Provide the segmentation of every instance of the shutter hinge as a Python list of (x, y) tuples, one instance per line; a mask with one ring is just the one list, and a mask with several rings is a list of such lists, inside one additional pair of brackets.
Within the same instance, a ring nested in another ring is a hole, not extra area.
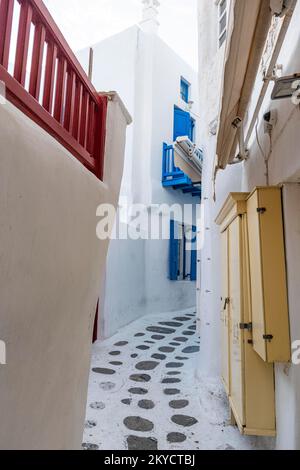
[(245, 330), (252, 331), (252, 323), (240, 323), (240, 328), (241, 330)]
[(257, 212), (260, 214), (264, 214), (265, 213), (267, 209), (263, 207), (259, 207), (258, 209), (257, 207)]
[(271, 341), (273, 340), (274, 336), (272, 335), (263, 335), (263, 339), (266, 341), (272, 342)]

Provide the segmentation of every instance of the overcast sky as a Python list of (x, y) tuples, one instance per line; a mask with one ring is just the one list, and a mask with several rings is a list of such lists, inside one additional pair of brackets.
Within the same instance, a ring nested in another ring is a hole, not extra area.
[[(96, 43), (139, 22), (142, 10), (142, 0), (43, 0), (62, 31), (73, 50), (76, 51)], [(197, 21), (196, 6), (197, 0), (160, 0), (161, 4), (159, 8), (160, 36), (182, 57), (193, 67), (197, 69)]]

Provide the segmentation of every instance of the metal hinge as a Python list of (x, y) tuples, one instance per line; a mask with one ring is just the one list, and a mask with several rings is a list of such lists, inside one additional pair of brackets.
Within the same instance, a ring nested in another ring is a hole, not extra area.
[(266, 341), (272, 342), (271, 341), (273, 340), (274, 336), (272, 335), (263, 335), (263, 339)]
[(252, 323), (240, 323), (240, 328), (241, 330), (245, 330), (252, 331)]
[(265, 213), (267, 209), (263, 207), (259, 207), (261, 208), (257, 208), (257, 212), (260, 214), (264, 214)]

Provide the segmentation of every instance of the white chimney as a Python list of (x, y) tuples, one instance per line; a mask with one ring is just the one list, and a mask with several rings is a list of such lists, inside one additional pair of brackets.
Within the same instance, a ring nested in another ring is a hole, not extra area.
[(158, 14), (158, 7), (160, 6), (160, 2), (157, 0), (142, 0), (143, 6), (143, 10), (142, 21), (140, 22), (140, 26), (143, 31), (150, 33), (157, 33), (159, 27)]

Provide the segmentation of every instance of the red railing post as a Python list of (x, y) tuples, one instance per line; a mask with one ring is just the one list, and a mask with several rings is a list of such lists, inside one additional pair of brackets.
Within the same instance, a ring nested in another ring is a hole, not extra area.
[(14, 77), (24, 88), (26, 76), (26, 71), (28, 56), (29, 43), (31, 23), (32, 21), (32, 6), (27, 2), (25, 1), (21, 3), (21, 8), (20, 15), (18, 36), (17, 41), (15, 62)]
[(90, 101), (89, 109), (88, 124), (87, 148), (90, 154), (94, 155), (95, 132), (95, 103), (92, 101)]
[(74, 112), (73, 130), (72, 131), (73, 137), (78, 141), (81, 118), (82, 101), (83, 87), (81, 83), (77, 82), (76, 85)]
[(44, 91), (43, 102), (43, 106), (47, 111), (51, 113), (52, 107), (54, 87), (54, 82), (56, 65), (57, 53), (57, 46), (53, 43), (48, 43), (46, 63), (45, 76)]
[(95, 160), (96, 170), (95, 174), (99, 179), (103, 179), (104, 167), (105, 144), (106, 138), (106, 126), (107, 110), (108, 100), (107, 96), (102, 96), (98, 95), (100, 106), (98, 106), (96, 116), (96, 123), (95, 127), (94, 134), (95, 139), (94, 144)]
[(35, 33), (33, 49), (32, 61), (30, 77), (29, 93), (36, 99), (39, 100), (41, 82), (42, 68), (43, 57), (46, 34), (45, 28), (42, 24), (38, 24), (35, 29)]
[(0, 7), (0, 64), (6, 69), (8, 68), (9, 58), (9, 52), (11, 37), (13, 17), (14, 4), (14, 0), (1, 0)]
[(68, 75), (67, 83), (66, 98), (64, 125), (65, 129), (71, 133), (72, 135), (75, 103), (76, 78), (76, 76), (73, 70), (69, 70)]
[(65, 87), (67, 71), (67, 62), (64, 57), (60, 57), (58, 60), (57, 74), (56, 83), (55, 102), (54, 107), (54, 118), (62, 124), (63, 120), (63, 110), (65, 94)]
[(87, 133), (88, 117), (89, 97), (88, 93), (86, 91), (83, 96), (82, 105), (81, 121), (80, 130), (79, 140), (80, 144), (84, 147), (86, 147), (86, 139)]

